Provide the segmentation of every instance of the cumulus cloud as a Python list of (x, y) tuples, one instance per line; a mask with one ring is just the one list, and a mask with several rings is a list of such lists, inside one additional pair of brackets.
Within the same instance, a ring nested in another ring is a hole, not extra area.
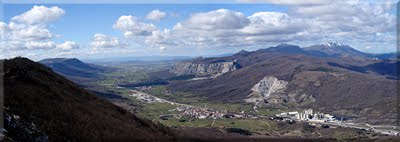
[(216, 10), (204, 13), (198, 13), (194, 14), (186, 21), (183, 23), (189, 28), (191, 28), (201, 30), (205, 30), (226, 29), (236, 29), (241, 28), (249, 24), (250, 22), (243, 13), (239, 12), (237, 12), (225, 9), (220, 9)]
[(156, 30), (156, 27), (152, 24), (144, 23), (138, 20), (138, 18), (134, 16), (130, 15), (126, 16), (127, 15), (124, 15), (120, 17), (119, 18), (115, 23), (113, 26), (113, 28), (121, 31), (125, 34), (123, 35), (127, 37), (134, 36), (147, 36), (152, 34), (152, 32)]
[(53, 34), (46, 28), (42, 26), (38, 25), (30, 25), (20, 24), (12, 22), (11, 21), (8, 25), (8, 35), (10, 40), (32, 41), (38, 40), (42, 40), (51, 39), (53, 36)]
[(50, 49), (55, 47), (56, 45), (55, 43), (50, 41), (48, 42), (43, 42), (29, 41), (31, 42), (26, 42), (25, 45), (27, 49)]
[(259, 12), (247, 17), (243, 13), (226, 9), (218, 9), (212, 11), (192, 14), (189, 18), (176, 24), (172, 29), (154, 30), (144, 38), (144, 44), (151, 47), (165, 48), (174, 47), (198, 47), (203, 48), (224, 47), (224, 48), (245, 46), (267, 42), (276, 42), (289, 41), (304, 35), (304, 31), (305, 25), (302, 20), (290, 17), (288, 14), (276, 12)]
[(39, 54), (34, 54), (33, 50), (38, 50), (61, 53), (62, 52), (68, 52), (73, 49), (78, 49), (78, 44), (72, 41), (67, 41), (63, 43), (57, 44), (51, 40), (56, 37), (49, 29), (48, 25), (52, 22), (57, 20), (65, 14), (64, 10), (56, 6), (51, 7), (41, 6), (33, 6), (31, 9), (19, 15), (12, 17), (8, 23), (0, 22), (0, 44), (4, 45), (1, 49), (2, 53), (8, 53), (4, 55), (0, 55), (3, 58), (16, 56), (35, 57)]
[(259, 12), (247, 17), (243, 13), (225, 9), (220, 9), (202, 13), (192, 14), (187, 20), (177, 23), (171, 30), (165, 29), (162, 31), (154, 31), (151, 35), (146, 38), (146, 43), (151, 46), (158, 47), (164, 46), (169, 47), (175, 46), (188, 47), (202, 47), (206, 48), (219, 47), (224, 47), (224, 48), (245, 46), (264, 42), (277, 42), (288, 41), (304, 35), (302, 33), (306, 27), (302, 20), (291, 17), (285, 13), (273, 12)]
[(148, 13), (146, 17), (146, 19), (151, 20), (155, 20), (157, 21), (162, 19), (166, 17), (166, 12), (161, 11), (157, 9), (155, 10), (154, 10)]
[(396, 20), (393, 10), (395, 4), (390, 1), (381, 3), (374, 3), (356, 0), (351, 1), (311, 0), (300, 1), (276, 0), (264, 0), (270, 3), (284, 5), (288, 7), (288, 12), (278, 12), (264, 11), (256, 12), (247, 16), (241, 12), (225, 9), (219, 9), (206, 12), (194, 13), (187, 18), (177, 23), (170, 29), (158, 29), (155, 25), (141, 22), (135, 16), (121, 16), (113, 27), (122, 31), (126, 37), (134, 39), (138, 42), (150, 47), (170, 49), (171, 48), (217, 48), (256, 47), (286, 42), (293, 42), (297, 44), (305, 43), (312, 44), (329, 41), (338, 41), (350, 44), (361, 43), (370, 44), (380, 42), (392, 43), (391, 46), (395, 46), (395, 28)]
[(62, 9), (56, 6), (50, 7), (42, 6), (38, 6), (34, 5), (33, 8), (26, 12), (16, 16), (11, 19), (11, 20), (15, 21), (29, 24), (33, 24), (46, 23), (54, 21), (61, 17), (65, 14), (65, 11)]
[(332, 39), (337, 38), (358, 38), (361, 40), (368, 40), (367, 36), (375, 35), (378, 33), (394, 34), (396, 22), (396, 18), (394, 14), (390, 13), (395, 4), (381, 3), (370, 3), (363, 1), (340, 1), (328, 5), (308, 6), (298, 6), (290, 8), (289, 13), (297, 17), (305, 19), (313, 22), (311, 26), (315, 27), (316, 31), (309, 31)]
[(242, 30), (245, 33), (256, 35), (274, 35), (287, 34), (291, 34), (296, 33), (302, 31), (307, 28), (306, 24), (304, 20), (291, 17), (287, 14), (286, 13), (274, 12), (257, 12), (247, 18), (252, 22), (249, 26), (244, 27)]
[(145, 41), (144, 43), (153, 47), (156, 47), (170, 45), (174, 45), (176, 41), (172, 40), (171, 34), (171, 30), (167, 29), (162, 30), (164, 31), (159, 30), (155, 31), (154, 30), (150, 36), (146, 36), (144, 41)]
[(66, 42), (57, 45), (56, 48), (62, 50), (67, 50), (78, 49), (79, 47), (79, 46), (76, 42), (70, 41), (64, 41)]
[[(47, 27), (49, 22), (53, 21), (57, 19), (64, 14), (64, 10), (57, 7), (50, 7), (50, 8), (43, 6), (35, 6), (28, 11), (16, 16), (12, 17), (9, 23), (0, 22), (0, 32), (2, 40), (9, 42), (6, 45), (30, 47), (29, 49), (37, 49), (33, 47), (41, 45), (45, 45), (37, 43), (44, 43), (45, 40), (48, 40), (54, 37), (53, 35)], [(51, 44), (47, 44), (48, 47)]]
[(123, 47), (127, 46), (127, 44), (123, 42), (119, 39), (115, 37), (108, 36), (103, 34), (95, 34), (93, 38), (93, 39), (90, 44), (95, 50), (107, 48)]

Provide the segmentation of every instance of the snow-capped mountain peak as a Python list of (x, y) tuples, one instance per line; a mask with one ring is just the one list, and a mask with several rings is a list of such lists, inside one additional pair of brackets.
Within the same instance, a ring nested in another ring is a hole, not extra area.
[(328, 47), (336, 47), (341, 46), (343, 45), (339, 42), (329, 42), (322, 44)]

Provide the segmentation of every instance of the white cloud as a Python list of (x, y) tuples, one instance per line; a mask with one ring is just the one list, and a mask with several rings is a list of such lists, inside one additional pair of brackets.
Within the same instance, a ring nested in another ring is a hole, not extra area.
[(152, 32), (156, 30), (156, 27), (152, 24), (144, 23), (138, 20), (135, 16), (129, 15), (127, 16), (123, 15), (117, 20), (113, 26), (114, 29), (117, 29), (123, 32), (125, 37), (136, 36), (147, 36), (152, 34)]
[(60, 8), (55, 6), (53, 7), (35, 6), (28, 11), (16, 16), (12, 17), (9, 23), (0, 22), (0, 30), (1, 38), (6, 46), (11, 49), (44, 49), (48, 47), (53, 46), (49, 40), (54, 37), (48, 28), (48, 23), (58, 19), (59, 18), (64, 15), (65, 11)]
[(31, 25), (19, 24), (12, 22), (11, 21), (8, 25), (9, 33), (9, 40), (13, 40), (30, 41), (42, 40), (51, 39), (53, 36), (51, 32), (46, 28), (42, 27), (44, 26), (36, 25)]
[(382, 33), (395, 32), (396, 16), (390, 12), (394, 5), (390, 6), (386, 3), (374, 3), (374, 4), (363, 1), (351, 1), (345, 2), (341, 1), (327, 5), (309, 6), (302, 6), (292, 7), (289, 11), (289, 13), (297, 17), (305, 19), (314, 22), (311, 26), (315, 27), (315, 29), (319, 28), (318, 34), (323, 34), (320, 36), (326, 36), (331, 38), (335, 38), (335, 36), (347, 36), (347, 38), (358, 37), (362, 39), (366, 39), (365, 36), (370, 35), (376, 35), (376, 33)]
[(154, 10), (148, 13), (146, 17), (146, 19), (151, 20), (155, 20), (157, 21), (162, 19), (166, 17), (166, 12), (161, 11), (157, 9), (155, 10)]
[(156, 30), (158, 31), (153, 31), (151, 35), (146, 37), (144, 41), (145, 41), (144, 43), (153, 47), (158, 47), (162, 45), (173, 45), (175, 41), (170, 40), (171, 38), (171, 30), (167, 29), (162, 30), (164, 31)]
[(292, 34), (305, 30), (307, 24), (303, 20), (294, 18), (285, 13), (275, 12), (257, 12), (247, 18), (251, 21), (251, 24), (250, 24), (242, 29), (243, 32), (248, 34), (257, 35), (273, 35), (288, 34)]
[(8, 25), (7, 23), (1, 22), (0, 23), (0, 39), (5, 39), (5, 37), (9, 30)]
[(36, 5), (28, 11), (22, 14), (16, 16), (11, 19), (11, 20), (20, 22), (28, 24), (35, 24), (46, 23), (54, 21), (61, 17), (65, 14), (65, 11), (62, 9), (56, 6), (51, 7), (41, 6), (36, 6)]
[(161, 46), (160, 49), (161, 50), (163, 51), (167, 49), (167, 47), (163, 46)]
[(178, 47), (197, 48), (226, 48), (246, 46), (250, 46), (267, 42), (283, 42), (290, 41), (305, 35), (304, 29), (306, 24), (301, 19), (291, 18), (287, 13), (271, 12), (259, 12), (247, 17), (242, 13), (225, 9), (220, 9), (202, 13), (197, 13), (193, 14), (187, 19), (182, 22), (177, 23), (172, 29), (156, 30), (152, 31), (150, 35), (144, 36), (144, 43), (142, 38), (133, 38), (139, 43), (145, 44), (147, 46), (167, 49), (171, 47), (180, 48)]
[(50, 41), (48, 42), (41, 42), (29, 41), (31, 42), (26, 42), (25, 45), (26, 48), (29, 49), (50, 49), (55, 47), (56, 45), (55, 43)]
[(213, 11), (193, 14), (186, 20), (175, 25), (171, 30), (165, 29), (162, 31), (154, 31), (151, 35), (146, 38), (145, 43), (153, 47), (160, 47), (164, 46), (169, 47), (174, 47), (178, 46), (183, 47), (192, 47), (211, 48), (215, 47), (220, 48), (225, 48), (245, 46), (267, 42), (283, 42), (290, 41), (305, 35), (304, 31), (307, 26), (301, 19), (292, 18), (285, 13), (273, 12), (259, 12), (247, 17), (242, 13), (225, 9), (219, 9)]
[[(57, 44), (51, 40), (56, 37), (57, 34), (53, 34), (49, 29), (49, 23), (55, 21), (61, 17), (65, 14), (64, 10), (56, 6), (51, 7), (41, 6), (33, 6), (30, 10), (23, 13), (15, 16), (10, 19), (9, 23), (0, 22), (0, 44), (4, 46), (0, 48), (2, 52), (7, 54), (0, 54), (0, 57), (5, 58), (13, 57), (17, 56), (34, 57), (38, 57), (39, 55), (43, 57), (48, 57), (40, 54), (41, 53), (52, 54), (52, 55), (63, 52), (78, 48), (78, 44), (72, 41), (67, 41), (63, 43)], [(50, 53), (55, 52), (57, 53)]]
[(196, 29), (200, 30), (204, 30), (225, 29), (236, 29), (241, 28), (249, 24), (250, 22), (243, 13), (239, 12), (237, 12), (225, 9), (219, 9), (217, 10), (216, 10), (204, 13), (197, 13), (192, 15), (188, 20), (184, 22), (184, 25), (188, 28)]
[(16, 41), (0, 40), (1, 44), (0, 45), (2, 45), (5, 47), (2, 47), (3, 51), (14, 50), (21, 50), (26, 49), (25, 44), (25, 42), (17, 41)]
[[(393, 10), (395, 4), (390, 2), (380, 3), (374, 3), (356, 0), (350, 1), (318, 1), (314, 0), (298, 1), (290, 1), (284, 0), (278, 1), (266, 0), (267, 2), (277, 4), (285, 4), (288, 8), (288, 12), (282, 12), (260, 11), (247, 16), (240, 12), (226, 9), (219, 9), (206, 12), (196, 13), (191, 14), (188, 18), (175, 24), (171, 29), (158, 30), (154, 25), (141, 22), (134, 16), (121, 16), (114, 26), (114, 28), (121, 30), (125, 36), (135, 40), (139, 43), (149, 47), (170, 49), (175, 48), (204, 48), (208, 49), (217, 48), (224, 49), (222, 48), (265, 47), (268, 45), (284, 42), (293, 43), (302, 45), (307, 44), (316, 44), (328, 41), (338, 41), (364, 48), (360, 43), (374, 45), (380, 42), (392, 43), (389, 45), (395, 47), (395, 28), (396, 20)], [(145, 34), (132, 34), (134, 33), (147, 33)], [(140, 27), (152, 27), (150, 28), (138, 28)]]
[(103, 34), (95, 34), (91, 43), (89, 44), (96, 50), (100, 50), (104, 48), (108, 48), (123, 47), (127, 46), (127, 44), (123, 42), (119, 39), (115, 37), (108, 36)]
[(79, 46), (76, 42), (70, 41), (64, 41), (66, 42), (57, 45), (56, 48), (62, 50), (67, 50), (78, 49), (79, 47)]

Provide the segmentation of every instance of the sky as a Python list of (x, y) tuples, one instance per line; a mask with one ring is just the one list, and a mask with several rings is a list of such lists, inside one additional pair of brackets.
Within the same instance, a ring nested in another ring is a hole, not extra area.
[(278, 45), (283, 43), (299, 45), (303, 47), (330, 42), (338, 42), (349, 45), (358, 50), (371, 53), (387, 53), (396, 51), (396, 0), (382, 1), (352, 0), (348, 1), (316, 0), (291, 1), (287, 0), (250, 0), (230, 1), (226, 0), (219, 3), (198, 0), (191, 2), (171, 1), (167, 3), (155, 0), (135, 3), (120, 0), (111, 2), (96, 3), (92, 1), (80, 1), (65, 3), (58, 1), (47, 1), (42, 3), (25, 1), (24, 3), (5, 0), (1, 6), (3, 11), (0, 21), (0, 58), (11, 58), (17, 56), (27, 57), (36, 60), (59, 57), (73, 57), (86, 59), (110, 57), (149, 56), (157, 55), (170, 56), (195, 56), (214, 55), (237, 52), (241, 50), (254, 50)]

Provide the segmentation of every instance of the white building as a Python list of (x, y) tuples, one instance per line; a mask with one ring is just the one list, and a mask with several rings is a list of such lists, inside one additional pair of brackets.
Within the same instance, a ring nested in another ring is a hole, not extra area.
[(309, 109), (302, 112), (298, 112), (296, 111), (292, 112), (288, 112), (282, 113), (275, 115), (278, 117), (282, 117), (288, 119), (293, 119), (309, 121), (323, 121), (321, 122), (335, 121), (334, 116), (331, 115), (318, 112), (314, 113), (313, 109)]

